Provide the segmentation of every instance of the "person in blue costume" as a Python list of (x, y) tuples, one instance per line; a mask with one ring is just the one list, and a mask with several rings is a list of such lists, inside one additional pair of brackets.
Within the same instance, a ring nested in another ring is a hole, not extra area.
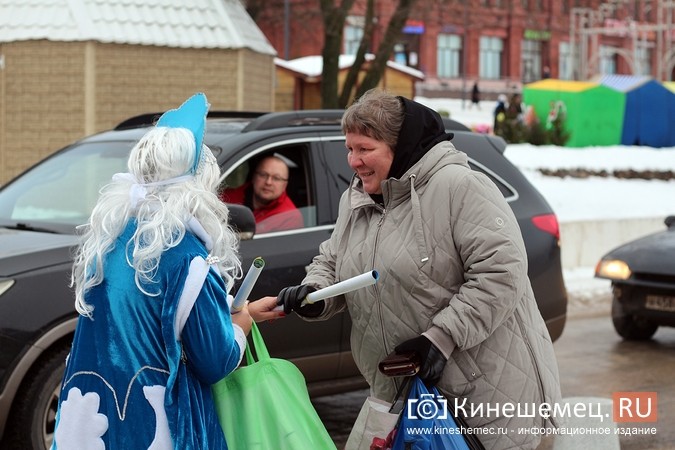
[(241, 361), (252, 322), (277, 318), (275, 297), (265, 297), (231, 315), (229, 290), (242, 271), (237, 252), (237, 236), (228, 225), (228, 209), (216, 195), (220, 171), (212, 152), (202, 143), (208, 105), (205, 94), (195, 94), (176, 110), (167, 111), (130, 152), (127, 173), (114, 175), (112, 182), (104, 187), (88, 223), (84, 225), (72, 272), (76, 308), (80, 315), (61, 387), (53, 449), (227, 449), (213, 402), (210, 386), (232, 372)]

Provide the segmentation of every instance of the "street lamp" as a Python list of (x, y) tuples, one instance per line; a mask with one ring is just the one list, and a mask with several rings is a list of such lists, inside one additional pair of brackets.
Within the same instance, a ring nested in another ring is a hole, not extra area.
[(463, 0), (463, 25), (462, 62), (462, 109), (465, 109), (466, 90), (467, 80), (468, 52), (467, 46), (468, 44), (468, 0)]
[(289, 61), (289, 52), (290, 28), (289, 24), (290, 18), (290, 9), (289, 0), (284, 0), (284, 59)]

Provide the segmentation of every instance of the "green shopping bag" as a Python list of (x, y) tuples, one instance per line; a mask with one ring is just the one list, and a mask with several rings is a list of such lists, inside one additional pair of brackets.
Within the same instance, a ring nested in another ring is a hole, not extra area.
[(222, 380), (212, 386), (217, 412), (229, 450), (269, 450), (325, 449), (336, 450), (336, 447), (310, 401), (304, 377), (297, 367), (289, 361), (270, 357), (259, 330), (254, 322), (251, 333), (258, 361), (255, 360), (249, 348), (246, 348), (247, 365), (239, 368)]

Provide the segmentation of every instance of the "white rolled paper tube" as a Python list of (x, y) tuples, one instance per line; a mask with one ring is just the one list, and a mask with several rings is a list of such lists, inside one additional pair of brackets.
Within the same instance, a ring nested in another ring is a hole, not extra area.
[(375, 270), (373, 270), (340, 282), (322, 289), (313, 292), (307, 295), (307, 296), (300, 306), (305, 306), (306, 304), (310, 304), (353, 291), (376, 283), (379, 277), (379, 273)]
[(245, 277), (234, 299), (231, 310), (232, 314), (237, 313), (243, 309), (244, 305), (250, 294), (260, 274), (264, 267), (265, 263), (263, 257), (256, 257), (253, 261), (248, 272)]

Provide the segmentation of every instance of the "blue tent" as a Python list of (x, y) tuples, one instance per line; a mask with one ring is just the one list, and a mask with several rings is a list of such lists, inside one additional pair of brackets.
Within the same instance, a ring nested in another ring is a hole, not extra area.
[(655, 147), (668, 147), (675, 146), (670, 128), (675, 121), (675, 94), (649, 76), (606, 75), (597, 80), (600, 84), (625, 94), (626, 98), (621, 143), (625, 145), (641, 145)]

